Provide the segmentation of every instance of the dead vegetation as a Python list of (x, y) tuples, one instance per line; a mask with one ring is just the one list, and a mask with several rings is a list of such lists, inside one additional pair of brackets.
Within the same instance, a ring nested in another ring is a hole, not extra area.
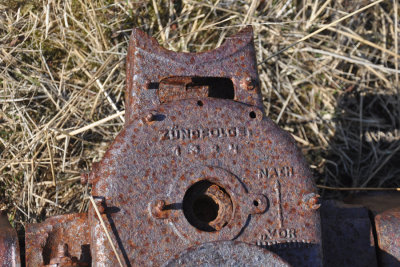
[(228, 0), (210, 1), (88, 1), (78, 0), (56, 1), (0, 1), (0, 190), (1, 208), (9, 210), (10, 219), (17, 225), (38, 221), (55, 214), (84, 211), (88, 204), (88, 188), (79, 184), (79, 173), (90, 169), (92, 162), (98, 161), (123, 125), (125, 76), (124, 62), (131, 28), (137, 27), (152, 35), (166, 48), (178, 51), (205, 51), (220, 45), (226, 37), (236, 32), (244, 25), (253, 24), (258, 59), (262, 90), (265, 100), (266, 114), (294, 136), (309, 161), (318, 184), (337, 187), (400, 187), (400, 159), (399, 130), (400, 123), (398, 51), (399, 39), (398, 4), (396, 0), (376, 1), (374, 5), (337, 23), (332, 23), (374, 2), (370, 1), (327, 0), (237, 1)]

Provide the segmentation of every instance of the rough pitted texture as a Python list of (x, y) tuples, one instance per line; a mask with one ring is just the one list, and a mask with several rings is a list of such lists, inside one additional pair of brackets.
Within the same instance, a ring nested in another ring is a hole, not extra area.
[(253, 245), (249, 245), (244, 243), (228, 241), (223, 242), (215, 242), (203, 244), (193, 248), (191, 248), (181, 254), (178, 259), (172, 260), (165, 265), (165, 267), (183, 266), (186, 267), (192, 266), (211, 267), (215, 266), (238, 267), (254, 267), (258, 266), (273, 267), (271, 266), (278, 267), (291, 266), (278, 256), (270, 251), (258, 248)]
[[(309, 168), (291, 136), (266, 117), (263, 110), (255, 59), (251, 26), (247, 27), (216, 50), (197, 54), (187, 54), (168, 51), (158, 46), (157, 42), (137, 29), (133, 31), (127, 62), (127, 82), (126, 123), (100, 162), (95, 165), (85, 181), (92, 184), (92, 194), (99, 205), (102, 218), (120, 257), (126, 266), (161, 266), (191, 248), (199, 248), (185, 255), (196, 262), (203, 260), (202, 248), (216, 248), (217, 252), (206, 261), (232, 265), (245, 263), (251, 254), (257, 256), (248, 261), (263, 265), (269, 258), (284, 266), (286, 261), (297, 266), (320, 266), (322, 261), (320, 223), (316, 191)], [(91, 205), (87, 218), (79, 214), (54, 218), (36, 226), (28, 226), (27, 244), (33, 243), (37, 247), (44, 246), (51, 262), (70, 260), (62, 244), (63, 240), (71, 241), (71, 255), (78, 259), (83, 254), (79, 246), (89, 244), (92, 263), (104, 266), (118, 266), (118, 260)], [(241, 260), (239, 255), (246, 254), (240, 249), (255, 250)], [(209, 243), (234, 239), (235, 243)], [(229, 251), (238, 256), (227, 260)], [(41, 253), (36, 260), (46, 262)], [(267, 249), (274, 249), (279, 258)], [(79, 228), (84, 237), (77, 234)]]
[(375, 217), (375, 221), (377, 236), (378, 243), (380, 251), (380, 263), (383, 266), (399, 266), (400, 264), (400, 208), (396, 208), (384, 212), (380, 214)]
[[(320, 230), (319, 213), (306, 203), (316, 192), (308, 166), (291, 136), (277, 126), (265, 116), (261, 106), (261, 99), (256, 68), (251, 27), (247, 28), (218, 48), (209, 52), (197, 54), (187, 54), (171, 52), (159, 47), (154, 39), (148, 37), (138, 30), (134, 30), (128, 57), (128, 90), (126, 124), (109, 149), (100, 163), (96, 165), (89, 178), (94, 196), (105, 200), (105, 205), (112, 211), (103, 217), (110, 222), (108, 231), (114, 233), (112, 241), (119, 245), (118, 250), (125, 261), (140, 265), (161, 265), (172, 257), (190, 247), (213, 241), (234, 239), (267, 248), (276, 244), (299, 244), (307, 248), (298, 253), (280, 254), (285, 258), (295, 258), (306, 264), (320, 260)], [(182, 208), (184, 196), (188, 189), (199, 181), (208, 181), (217, 185), (227, 192), (233, 204), (232, 219), (220, 231), (203, 231), (189, 223)], [(219, 99), (200, 96), (194, 99), (192, 94), (176, 95), (161, 104), (156, 92), (157, 82), (170, 76), (178, 77), (205, 76), (228, 78), (232, 80), (234, 88), (234, 99)], [(106, 265), (116, 265), (116, 259), (94, 213), (90, 209), (89, 215), (93, 259), (104, 261)], [(164, 200), (166, 207), (161, 217), (160, 210), (154, 212), (155, 205)]]

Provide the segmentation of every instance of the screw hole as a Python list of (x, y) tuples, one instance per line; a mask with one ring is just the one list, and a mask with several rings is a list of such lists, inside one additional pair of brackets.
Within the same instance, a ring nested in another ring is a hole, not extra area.
[(256, 113), (253, 111), (252, 110), (249, 114), (250, 118), (252, 119), (256, 118)]
[(203, 102), (199, 100), (198, 102), (197, 100), (197, 105), (199, 106), (203, 106)]
[(259, 204), (258, 200), (254, 200), (253, 202), (254, 206), (258, 207), (259, 205)]

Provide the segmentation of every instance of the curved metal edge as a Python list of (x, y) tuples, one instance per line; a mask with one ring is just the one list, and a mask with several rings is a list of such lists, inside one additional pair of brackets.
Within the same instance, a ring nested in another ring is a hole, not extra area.
[(17, 267), (21, 266), (20, 255), (20, 250), (19, 246), (18, 237), (15, 229), (11, 225), (8, 220), (7, 214), (3, 210), (0, 214), (0, 266), (13, 266)]

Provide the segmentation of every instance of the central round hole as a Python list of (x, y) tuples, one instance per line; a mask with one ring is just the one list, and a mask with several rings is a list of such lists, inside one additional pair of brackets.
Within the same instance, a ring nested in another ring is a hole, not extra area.
[(197, 219), (203, 222), (208, 223), (216, 219), (218, 215), (218, 211), (219, 207), (218, 205), (211, 197), (203, 195), (203, 196), (198, 197), (193, 203), (192, 209)]
[[(222, 203), (227, 203), (231, 205), (231, 199), (224, 189), (213, 183), (207, 180), (201, 180), (190, 187), (186, 192), (184, 196), (182, 206), (184, 215), (191, 225), (202, 231), (213, 232), (221, 229), (220, 224), (217, 226), (213, 223), (219, 215), (224, 216), (224, 214), (219, 214), (219, 211), (223, 213), (224, 207), (222, 212), (219, 205), (226, 205)], [(219, 198), (221, 194), (224, 198)]]

